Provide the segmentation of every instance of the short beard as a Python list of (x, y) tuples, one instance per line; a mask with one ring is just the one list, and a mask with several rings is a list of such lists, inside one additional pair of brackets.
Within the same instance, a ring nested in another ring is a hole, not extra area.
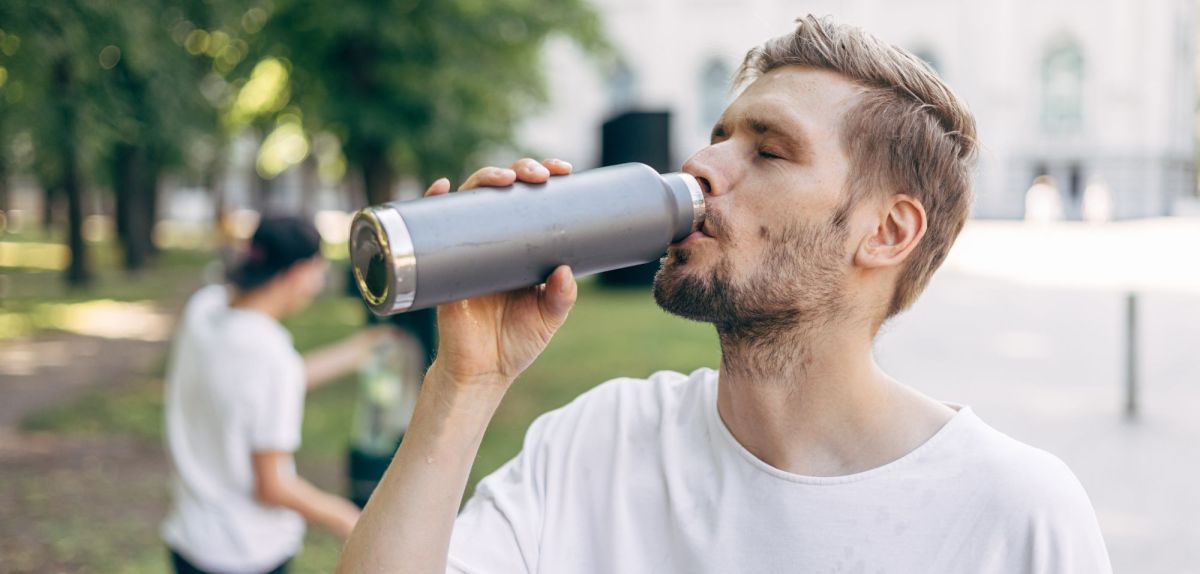
[(798, 344), (812, 332), (843, 313), (844, 247), (847, 231), (841, 220), (836, 219), (825, 224), (811, 225), (796, 223), (784, 228), (760, 266), (745, 284), (734, 282), (729, 252), (723, 254), (708, 278), (687, 270), (687, 251), (679, 249), (664, 258), (654, 281), (654, 300), (666, 311), (684, 318), (715, 324), (724, 346), (774, 346), (780, 344)]

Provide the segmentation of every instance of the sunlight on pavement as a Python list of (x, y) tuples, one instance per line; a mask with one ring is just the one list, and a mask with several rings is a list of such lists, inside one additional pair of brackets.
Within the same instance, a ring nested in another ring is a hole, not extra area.
[(86, 342), (82, 344), (70, 344), (60, 341), (17, 341), (0, 346), (0, 375), (17, 376), (25, 376), (34, 374), (44, 368), (60, 367), (70, 362), (88, 358), (96, 354), (99, 346), (94, 342)]
[(172, 326), (172, 316), (158, 310), (154, 304), (149, 302), (119, 302), (108, 300), (100, 300), (83, 303), (60, 305), (61, 309), (58, 313), (55, 327), (78, 334), (106, 338), (134, 339), (146, 341), (162, 341), (170, 338)]
[(1072, 222), (1033, 224), (1017, 221), (972, 220), (967, 225), (948, 257), (945, 267), (970, 274), (1004, 279), (1037, 286), (1113, 290), (1152, 290), (1200, 292), (1200, 267), (1197, 263), (1196, 249), (1200, 244), (1200, 219), (1176, 218), (1158, 218), (1103, 224)]
[(9, 267), (18, 267), (51, 270), (61, 270), (65, 269), (69, 259), (69, 250), (65, 245), (52, 243), (38, 243), (32, 242), (26, 243), (0, 242), (0, 268)]
[(145, 341), (165, 341), (171, 336), (174, 317), (160, 310), (152, 301), (122, 302), (107, 300), (96, 300), (81, 303), (39, 304), (29, 313), (0, 313), (0, 340), (25, 336), (41, 329), (56, 329), (81, 335), (112, 339), (129, 339)]

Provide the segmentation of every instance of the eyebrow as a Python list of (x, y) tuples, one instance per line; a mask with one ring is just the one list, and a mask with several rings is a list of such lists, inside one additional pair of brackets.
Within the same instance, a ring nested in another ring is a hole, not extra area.
[[(807, 159), (811, 146), (807, 134), (798, 124), (790, 129), (785, 129), (767, 119), (759, 117), (745, 117), (739, 122), (754, 133), (760, 135), (774, 135), (780, 137), (791, 151), (799, 156), (794, 159), (799, 160)], [(714, 125), (711, 136), (715, 136), (719, 130), (728, 132), (726, 118), (722, 118)]]

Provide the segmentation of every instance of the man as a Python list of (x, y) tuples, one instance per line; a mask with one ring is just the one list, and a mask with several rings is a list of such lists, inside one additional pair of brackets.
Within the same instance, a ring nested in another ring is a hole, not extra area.
[(166, 440), (174, 472), (171, 480), (172, 506), (161, 530), (177, 573), (216, 572), (228, 573), (283, 572), (302, 544), (305, 520), (327, 527), (342, 538), (349, 536), (360, 510), (347, 500), (321, 491), (296, 475), (292, 453), (299, 447), (305, 391), (350, 372), (364, 360), (379, 331), (368, 331), (302, 358), (293, 347), (291, 336), (278, 320), (304, 309), (322, 289), (327, 265), (319, 253), (320, 237), (311, 221), (293, 217), (263, 218), (254, 235), (244, 261), (229, 274), (231, 286), (213, 285), (200, 289), (187, 304), (171, 356), (166, 385)]
[[(456, 509), (485, 426), (508, 386), (535, 358), (564, 320), (577, 294), (568, 269), (559, 268), (537, 289), (471, 299), (439, 308), (441, 351), (430, 371), (405, 442), (344, 551), (342, 572), (612, 572), (1101, 573), (1111, 571), (1093, 510), (1078, 481), (1057, 458), (993, 431), (966, 407), (938, 402), (889, 377), (873, 362), (872, 341), (882, 323), (911, 305), (942, 261), (969, 214), (971, 163), (976, 150), (974, 120), (960, 99), (921, 61), (858, 30), (808, 16), (791, 33), (750, 51), (738, 75), (743, 90), (713, 128), (711, 143), (683, 165), (705, 189), (708, 213), (701, 232), (671, 246), (655, 281), (655, 300), (669, 312), (715, 325), (723, 354), (719, 372), (657, 373), (648, 380), (611, 380), (532, 424), (520, 454), (480, 484), (456, 521)], [(570, 171), (566, 165), (521, 161), (510, 170), (481, 169), (463, 187), (541, 180)], [(431, 195), (449, 190), (443, 179), (430, 188)]]

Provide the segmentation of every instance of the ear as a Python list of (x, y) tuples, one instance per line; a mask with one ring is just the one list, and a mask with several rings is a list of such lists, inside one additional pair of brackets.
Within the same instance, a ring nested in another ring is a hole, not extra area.
[(904, 194), (897, 194), (890, 197), (881, 207), (876, 226), (863, 240), (855, 253), (854, 260), (855, 265), (864, 268), (879, 268), (897, 266), (903, 263), (922, 238), (926, 230), (926, 213), (922, 204), (916, 199)]

